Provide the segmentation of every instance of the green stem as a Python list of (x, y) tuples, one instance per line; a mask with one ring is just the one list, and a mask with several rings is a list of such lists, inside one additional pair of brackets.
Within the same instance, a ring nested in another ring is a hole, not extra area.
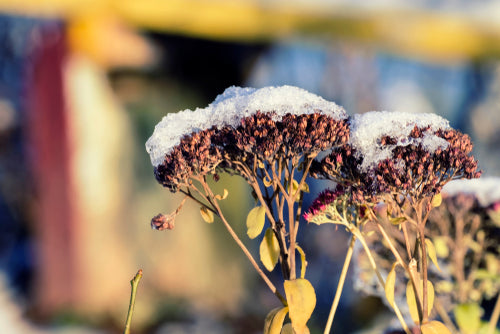
[(128, 312), (124, 331), (123, 333), (125, 334), (129, 334), (130, 332), (130, 328), (132, 316), (134, 310), (135, 302), (136, 295), (139, 282), (143, 275), (142, 269), (139, 269), (137, 273), (134, 278), (130, 281), (131, 285), (131, 295), (130, 299)]
[(353, 234), (351, 238), (350, 244), (346, 255), (344, 263), (339, 280), (336, 291), (335, 295), (329, 315), (325, 329), (324, 334), (330, 333), (334, 318), (340, 299), (348, 269), (352, 258), (355, 242), (357, 237)]

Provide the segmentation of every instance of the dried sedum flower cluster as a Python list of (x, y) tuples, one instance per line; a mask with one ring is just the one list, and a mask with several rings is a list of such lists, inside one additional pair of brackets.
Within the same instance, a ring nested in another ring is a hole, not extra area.
[(258, 89), (230, 87), (205, 109), (189, 110), (167, 115), (156, 127), (146, 146), (155, 169), (155, 176), (160, 183), (175, 193), (181, 185), (188, 185), (192, 176), (216, 175), (218, 171), (225, 171), (239, 174), (246, 178), (251, 177), (241, 163), (250, 166), (254, 163), (272, 163), (277, 160), (314, 154), (331, 149), (330, 153), (320, 161), (314, 161), (311, 171), (313, 177), (330, 179), (349, 187), (355, 201), (375, 201), (379, 194), (390, 193), (406, 194), (419, 198), (439, 193), (444, 184), (453, 179), (479, 177), (477, 163), (471, 155), (472, 145), (469, 137), (451, 128), (446, 120), (434, 114), (414, 114), (394, 112), (371, 112), (348, 118), (343, 108), (296, 87), (284, 86)]

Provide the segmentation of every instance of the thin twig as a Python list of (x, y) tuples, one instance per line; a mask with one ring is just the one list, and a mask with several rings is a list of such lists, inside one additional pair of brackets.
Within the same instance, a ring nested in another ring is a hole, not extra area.
[(498, 323), (498, 321), (500, 317), (500, 294), (497, 298), (492, 314), (492, 315), (489, 322), (487, 334), (492, 334), (494, 333)]
[(131, 281), (130, 280), (131, 286), (131, 294), (128, 311), (126, 321), (125, 328), (123, 333), (125, 334), (129, 334), (130, 333), (130, 329), (132, 316), (134, 310), (135, 302), (136, 295), (139, 282), (143, 275), (142, 269), (139, 269), (137, 273)]
[(330, 333), (334, 318), (340, 299), (348, 269), (352, 258), (354, 247), (356, 240), (356, 235), (352, 234), (351, 239), (349, 246), (342, 269), (336, 291), (335, 295), (330, 311), (326, 326), (325, 327), (324, 334)]
[(237, 235), (228, 222), (223, 214), (221, 209), (213, 193), (205, 182), (203, 185), (207, 194), (211, 199), (217, 211), (217, 214), (230, 234), (237, 244), (242, 250), (249, 260), (254, 268), (271, 290), (285, 306), (287, 305), (286, 300), (279, 292), (277, 289), (267, 276), (262, 270), (257, 263), (250, 252), (241, 240)]

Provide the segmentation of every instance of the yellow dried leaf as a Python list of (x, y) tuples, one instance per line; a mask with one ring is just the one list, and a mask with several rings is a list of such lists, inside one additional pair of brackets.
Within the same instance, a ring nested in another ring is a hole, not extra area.
[(436, 250), (433, 243), (430, 239), (426, 238), (425, 241), (427, 253), (432, 261), (439, 271), (441, 271), (441, 270), (438, 263), (436, 252)]
[(247, 235), (252, 239), (256, 238), (262, 232), (265, 222), (265, 208), (262, 206), (257, 206), (250, 211), (247, 217), (246, 221), (247, 231)]
[(392, 266), (392, 268), (387, 277), (385, 284), (385, 291), (386, 297), (390, 305), (394, 308), (394, 304), (395, 300), (394, 296), (396, 277), (396, 273), (395, 269), (397, 265), (396, 261)]
[(440, 192), (432, 197), (431, 202), (432, 207), (439, 207), (441, 205), (442, 201), (442, 196)]
[(451, 331), (442, 323), (438, 321), (431, 321), (424, 324), (422, 324), (421, 329), (422, 334), (451, 334)]
[[(407, 285), (406, 292), (407, 303), (409, 307), (410, 314), (412, 318), (415, 323), (419, 323), (418, 308), (414, 290), (410, 280)], [(427, 283), (428, 301), (427, 306), (428, 304), (428, 316), (433, 308), (434, 298), (434, 288), (432, 283), (428, 279)], [(419, 278), (419, 282), (417, 282), (418, 295), (421, 296), (423, 295), (423, 280)]]
[(279, 256), (280, 252), (279, 243), (272, 229), (268, 228), (265, 233), (264, 237), (260, 245), (260, 258), (265, 267), (268, 271), (272, 271), (278, 261)]
[(301, 278), (293, 280), (286, 280), (284, 283), (284, 287), (289, 310), (289, 316), (292, 323), (292, 326), (296, 334), (300, 334), (309, 333), (306, 324), (311, 316), (316, 304), (316, 296), (314, 288), (308, 280)]
[(286, 314), (288, 313), (288, 307), (279, 307), (270, 311), (266, 317), (265, 322), (263, 334), (280, 334)]
[(223, 200), (227, 198), (228, 196), (228, 191), (229, 190), (225, 189), (224, 188), (223, 195), (219, 195), (219, 194), (214, 197), (218, 200)]
[(214, 221), (214, 216), (212, 211), (208, 210), (209, 209), (203, 206), (200, 208), (200, 212), (202, 217), (205, 222), (209, 223), (213, 223)]

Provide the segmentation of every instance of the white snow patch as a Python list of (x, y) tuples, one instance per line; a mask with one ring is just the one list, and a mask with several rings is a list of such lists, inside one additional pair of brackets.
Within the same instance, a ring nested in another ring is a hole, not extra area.
[[(417, 114), (401, 112), (375, 111), (356, 115), (351, 119), (350, 134), (350, 143), (356, 150), (357, 157), (363, 157), (363, 163), (358, 167), (362, 172), (367, 172), (371, 169), (377, 166), (379, 162), (385, 159), (390, 158), (392, 150), (397, 146), (405, 146), (413, 144), (417, 145), (420, 144), (427, 150), (432, 153), (439, 148), (445, 149), (448, 145), (447, 141), (435, 135), (434, 132), (440, 129), (446, 129), (450, 127), (447, 120), (435, 114), (425, 113), (417, 113)], [(415, 125), (421, 128), (430, 126), (430, 129), (423, 133), (423, 138), (408, 138)], [(397, 141), (395, 145), (381, 145), (380, 139), (385, 136), (389, 136), (393, 138)], [(404, 168), (404, 163), (396, 162), (397, 166)]]
[(216, 126), (220, 128), (224, 126), (238, 126), (242, 118), (250, 116), (258, 112), (276, 112), (275, 122), (279, 120), (286, 114), (292, 114), (296, 115), (318, 113), (327, 115), (337, 120), (348, 118), (343, 108), (314, 94), (293, 86), (267, 87), (259, 89), (251, 88), (244, 88), (232, 86), (228, 88), (207, 107), (194, 110), (186, 110), (166, 115), (156, 126), (153, 134), (146, 143), (146, 149), (150, 156), (152, 164), (156, 167), (163, 162), (164, 158), (180, 141), (183, 136)]
[(500, 177), (482, 177), (475, 179), (461, 179), (448, 182), (442, 189), (442, 193), (451, 196), (455, 196), (459, 194), (470, 194), (475, 196), (481, 206), (486, 207), (496, 202), (500, 201)]

